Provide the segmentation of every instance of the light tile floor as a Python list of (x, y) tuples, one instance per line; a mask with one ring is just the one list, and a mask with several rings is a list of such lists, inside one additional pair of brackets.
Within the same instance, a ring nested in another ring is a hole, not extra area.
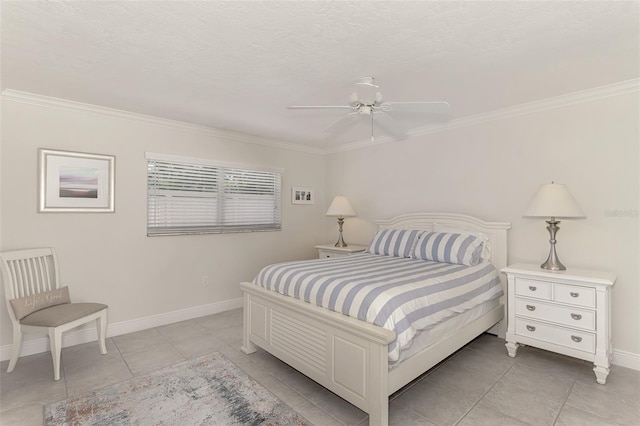
[[(503, 340), (489, 335), (483, 335), (431, 370), (392, 396), (390, 404), (390, 423), (399, 426), (421, 425), (426, 426), (567, 425), (640, 425), (640, 372), (613, 365), (606, 385), (597, 385), (590, 363), (528, 347), (521, 347), (516, 358), (508, 358)], [(78, 395), (214, 351), (220, 351), (258, 381), (317, 426), (342, 425), (367, 425), (366, 414), (262, 350), (248, 356), (239, 351), (242, 337), (242, 311), (238, 309), (218, 314), (111, 338), (107, 342), (108, 355), (101, 356), (96, 342), (63, 349), (61, 380), (54, 382), (50, 354), (46, 353), (20, 358), (14, 373), (6, 374), (7, 361), (0, 363), (0, 425), (5, 426), (22, 425), (33, 426), (42, 424), (43, 404)]]

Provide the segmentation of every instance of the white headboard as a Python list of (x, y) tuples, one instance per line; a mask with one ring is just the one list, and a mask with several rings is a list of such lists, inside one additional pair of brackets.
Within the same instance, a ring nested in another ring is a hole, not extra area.
[(376, 223), (380, 229), (416, 229), (428, 231), (432, 231), (434, 223), (447, 228), (479, 232), (484, 233), (489, 239), (491, 247), (491, 256), (490, 260), (499, 271), (503, 268), (507, 266), (507, 230), (511, 228), (510, 222), (487, 222), (471, 216), (452, 213), (412, 213), (410, 214), (403, 214), (387, 220), (377, 220)]

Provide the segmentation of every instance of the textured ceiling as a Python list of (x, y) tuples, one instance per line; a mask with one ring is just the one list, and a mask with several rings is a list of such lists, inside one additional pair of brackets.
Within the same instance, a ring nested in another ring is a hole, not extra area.
[[(459, 118), (639, 77), (639, 3), (635, 1), (422, 1), (418, 2), (376, 1), (359, 2), (189, 1), (1, 1), (2, 87), (230, 130), (316, 147), (329, 147), (369, 138), (370, 130), (365, 122), (341, 136), (327, 137), (323, 130), (342, 116), (342, 111), (287, 111), (289, 104), (347, 104), (354, 80), (373, 75), (387, 101), (415, 101), (446, 100), (452, 105), (452, 118)], [(412, 130), (429, 124), (429, 118), (408, 115), (396, 117)]]

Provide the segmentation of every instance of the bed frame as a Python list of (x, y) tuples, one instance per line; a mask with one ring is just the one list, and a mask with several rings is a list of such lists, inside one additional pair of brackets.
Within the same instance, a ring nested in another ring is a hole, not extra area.
[[(255, 352), (257, 345), (349, 402), (369, 414), (369, 425), (388, 425), (388, 397), (393, 393), (437, 364), (479, 335), (497, 325), (492, 331), (504, 337), (505, 327), (501, 322), (504, 317), (504, 304), (502, 299), (497, 307), (436, 343), (408, 358), (389, 371), (387, 345), (395, 339), (395, 332), (273, 292), (265, 290), (251, 283), (245, 282), (241, 284), (244, 299), (243, 352), (247, 354)], [(434, 213), (417, 213), (401, 215), (389, 220), (376, 221), (380, 229), (409, 229), (432, 230), (433, 224), (464, 230), (482, 232), (487, 235), (491, 244), (491, 261), (499, 271), (507, 265), (507, 232), (511, 223), (497, 222), (486, 222), (466, 215)], [(502, 283), (506, 293), (506, 284), (501, 274)]]

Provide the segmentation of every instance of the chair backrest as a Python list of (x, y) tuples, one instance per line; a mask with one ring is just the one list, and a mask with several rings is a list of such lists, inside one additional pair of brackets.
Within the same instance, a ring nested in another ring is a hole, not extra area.
[(5, 296), (11, 316), (13, 312), (9, 304), (9, 300), (28, 296), (39, 293), (59, 288), (59, 275), (56, 254), (54, 248), (37, 248), (0, 253), (0, 268), (5, 289)]

